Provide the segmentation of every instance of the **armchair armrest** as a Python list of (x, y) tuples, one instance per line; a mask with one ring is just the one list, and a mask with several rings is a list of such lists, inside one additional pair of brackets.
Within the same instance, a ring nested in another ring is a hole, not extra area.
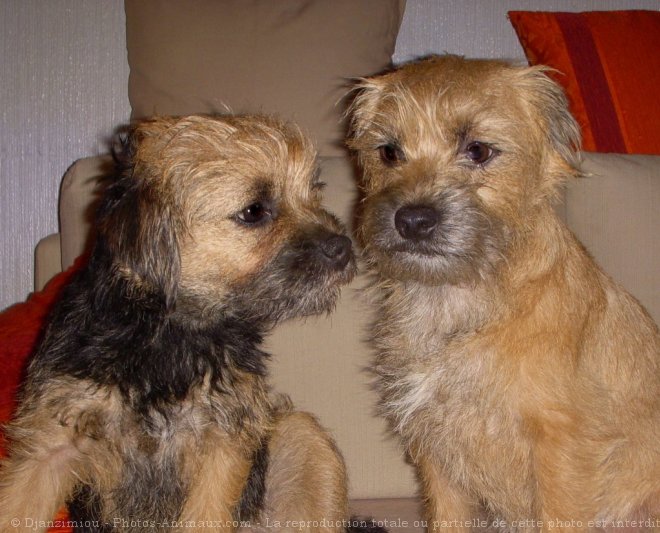
[(46, 284), (51, 278), (62, 270), (61, 247), (60, 233), (56, 233), (47, 236), (39, 241), (35, 249), (34, 280), (34, 285), (35, 291), (39, 291), (43, 289)]

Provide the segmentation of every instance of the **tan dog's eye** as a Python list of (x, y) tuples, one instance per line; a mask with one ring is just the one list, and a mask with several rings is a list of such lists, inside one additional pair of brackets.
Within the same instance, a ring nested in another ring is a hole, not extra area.
[(242, 223), (248, 225), (255, 225), (264, 222), (272, 217), (272, 210), (262, 202), (256, 202), (246, 207), (235, 216)]
[(468, 144), (465, 148), (465, 154), (470, 161), (479, 165), (483, 165), (492, 159), (496, 155), (497, 151), (487, 144), (477, 141), (475, 141)]
[(397, 165), (405, 160), (405, 157), (402, 151), (397, 145), (392, 143), (387, 144), (383, 145), (378, 148), (379, 155), (384, 164), (388, 166), (393, 166)]

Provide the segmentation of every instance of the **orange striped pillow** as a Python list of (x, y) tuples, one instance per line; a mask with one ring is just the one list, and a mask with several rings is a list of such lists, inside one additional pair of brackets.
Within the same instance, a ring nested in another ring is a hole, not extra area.
[(660, 154), (660, 107), (658, 100), (660, 85), (660, 12), (631, 10), (573, 13), (511, 11), (509, 16), (530, 64), (545, 64), (559, 71), (552, 75), (565, 89), (574, 115), (582, 127), (584, 149), (589, 151), (631, 153)]

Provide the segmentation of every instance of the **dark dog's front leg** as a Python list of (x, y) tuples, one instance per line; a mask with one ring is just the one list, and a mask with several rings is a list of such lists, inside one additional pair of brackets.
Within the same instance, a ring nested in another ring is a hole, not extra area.
[(50, 521), (54, 520), (57, 511), (64, 506), (79, 481), (77, 476), (83, 469), (83, 457), (72, 441), (70, 428), (59, 424), (55, 420), (45, 421), (44, 427), (35, 427), (27, 420), (18, 419), (8, 430), (13, 437), (8, 456), (0, 465), (0, 533), (23, 530), (42, 531), (46, 530)]

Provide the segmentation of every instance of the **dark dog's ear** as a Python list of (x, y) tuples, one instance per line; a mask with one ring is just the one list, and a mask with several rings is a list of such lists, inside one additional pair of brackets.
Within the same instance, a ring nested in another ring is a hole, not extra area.
[(119, 177), (108, 188), (99, 210), (99, 235), (110, 253), (113, 265), (120, 270), (120, 274), (131, 282), (135, 290), (160, 295), (168, 309), (175, 303), (180, 269), (180, 260), (178, 240), (177, 217), (169, 195), (164, 192), (162, 182), (158, 178), (157, 169), (152, 168), (144, 161), (137, 162), (139, 145), (144, 133), (134, 129), (125, 133), (114, 153)]

